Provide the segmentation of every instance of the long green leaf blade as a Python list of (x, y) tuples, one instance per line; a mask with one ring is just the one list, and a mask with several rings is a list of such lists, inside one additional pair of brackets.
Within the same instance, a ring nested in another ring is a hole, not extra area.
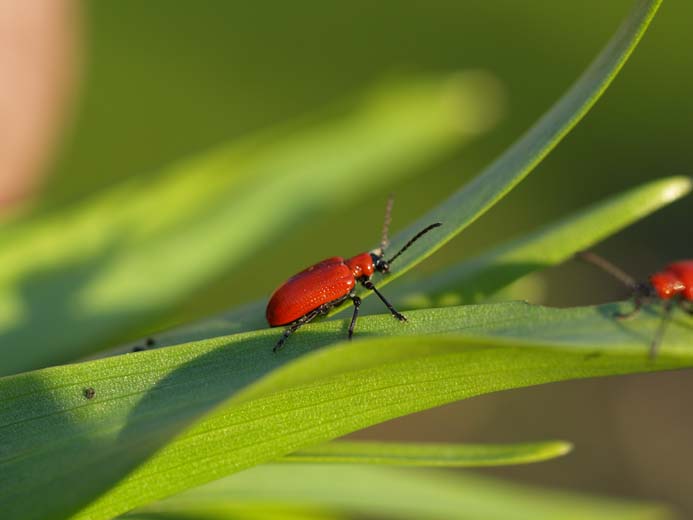
[(673, 518), (665, 508), (657, 505), (582, 495), (508, 483), (490, 478), (458, 473), (417, 470), (406, 471), (374, 467), (340, 467), (301, 465), (287, 467), (270, 465), (258, 467), (150, 505), (124, 518), (150, 518), (200, 518), (219, 519), (232, 517), (235, 512), (251, 510), (259, 503), (276, 505), (276, 512), (309, 506), (352, 515), (379, 518), (477, 520), (481, 518), (492, 520), (649, 520)]
[(496, 445), (482, 444), (398, 443), (393, 442), (339, 441), (302, 449), (285, 456), (281, 461), (296, 463), (319, 463), (373, 464), (409, 466), (456, 467), (478, 467), (520, 464), (542, 461), (565, 455), (572, 450), (572, 444), (562, 441), (549, 441), (533, 443)]
[[(40, 518), (72, 512), (97, 499), (79, 515), (84, 518), (108, 518), (148, 502), (391, 418), (483, 393), (574, 378), (620, 374), (693, 366), (690, 317), (677, 314), (667, 333), (660, 357), (653, 363), (647, 359), (648, 344), (661, 319), (651, 309), (627, 324), (613, 319), (614, 306), (557, 310), (516, 303), (444, 308), (410, 312), (405, 325), (385, 315), (365, 317), (359, 324), (359, 341), (307, 354), (343, 336), (348, 321), (334, 320), (309, 325), (278, 355), (271, 352), (278, 331), (264, 330), (73, 365), (52, 368), (0, 379), (0, 505), (7, 518)], [(189, 427), (230, 397), (211, 417)], [(65, 485), (59, 490), (53, 485), (57, 478)], [(95, 391), (88, 400), (86, 389)], [(32, 501), (39, 494), (44, 500)]]

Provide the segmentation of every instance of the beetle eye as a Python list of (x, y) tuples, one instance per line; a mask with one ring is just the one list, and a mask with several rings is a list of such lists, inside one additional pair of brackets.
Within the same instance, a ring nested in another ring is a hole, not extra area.
[(383, 259), (379, 259), (376, 265), (376, 269), (380, 272), (385, 273), (389, 272), (389, 266), (388, 262)]

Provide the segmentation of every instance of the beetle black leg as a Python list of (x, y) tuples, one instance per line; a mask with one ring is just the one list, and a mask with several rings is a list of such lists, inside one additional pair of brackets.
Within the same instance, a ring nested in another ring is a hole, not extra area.
[(273, 351), (276, 352), (281, 349), (288, 337), (298, 330), (299, 328), (308, 323), (317, 317), (327, 312), (331, 306), (329, 305), (322, 305), (300, 318), (286, 329), (279, 340), (273, 348)]
[(636, 295), (633, 299), (634, 306), (632, 310), (627, 312), (616, 312), (614, 315), (615, 318), (620, 319), (628, 319), (633, 317), (638, 314), (642, 307), (644, 302), (642, 297), (640, 295)]
[(615, 313), (615, 317), (618, 319), (627, 319), (636, 315), (641, 309), (643, 305), (652, 299), (653, 295), (652, 288), (646, 284), (638, 283), (633, 286), (632, 299), (634, 307), (631, 311), (623, 313), (619, 312)]
[(359, 308), (361, 304), (361, 299), (357, 296), (351, 296), (352, 302), (353, 300), (354, 309), (350, 325), (348, 331), (348, 339), (351, 340), (356, 322), (359, 312)]
[(652, 342), (650, 352), (650, 359), (655, 359), (660, 344), (663, 338), (664, 333), (671, 318), (674, 307), (675, 300), (671, 299), (664, 302), (664, 314)]
[(681, 300), (680, 305), (683, 310), (687, 313), (693, 316), (693, 302), (684, 300)]
[(375, 293), (387, 307), (390, 311), (394, 317), (401, 321), (407, 321), (406, 317), (397, 311), (387, 299), (378, 291), (370, 280), (363, 280), (362, 282), (363, 286), (370, 290), (374, 291)]

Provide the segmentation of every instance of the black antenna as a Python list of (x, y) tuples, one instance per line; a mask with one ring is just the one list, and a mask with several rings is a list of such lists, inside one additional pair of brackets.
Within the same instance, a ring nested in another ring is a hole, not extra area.
[(576, 254), (576, 257), (597, 267), (614, 277), (630, 288), (634, 290), (638, 288), (639, 284), (630, 276), (610, 262), (595, 253), (588, 251), (583, 251)]
[(390, 193), (386, 206), (385, 217), (382, 231), (381, 248), (381, 252), (384, 252), (389, 245), (388, 233), (391, 220), (391, 214), (393, 206), (394, 200), (394, 195)]
[(416, 241), (422, 236), (431, 230), (442, 225), (443, 224), (439, 222), (430, 225), (425, 228), (419, 232), (402, 247), (392, 258), (387, 261), (388, 264), (390, 264)]

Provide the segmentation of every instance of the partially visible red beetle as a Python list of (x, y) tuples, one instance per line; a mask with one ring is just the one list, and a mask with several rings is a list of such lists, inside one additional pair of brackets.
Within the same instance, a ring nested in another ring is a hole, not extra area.
[(387, 261), (384, 257), (384, 252), (388, 244), (387, 235), (393, 199), (390, 199), (387, 206), (381, 246), (373, 251), (359, 254), (351, 258), (332, 257), (322, 261), (296, 274), (279, 287), (271, 296), (266, 309), (266, 317), (270, 327), (289, 325), (273, 349), (280, 349), (289, 336), (301, 327), (319, 316), (327, 314), (331, 309), (351, 300), (355, 306), (348, 332), (348, 338), (351, 339), (362, 299), (355, 295), (356, 284), (359, 283), (376, 294), (399, 321), (406, 321), (405, 316), (398, 312), (376, 288), (370, 280), (374, 272), (388, 273), (391, 263), (423, 235), (442, 224), (435, 223), (428, 226), (414, 236), (394, 255)]
[(634, 316), (648, 300), (659, 299), (664, 302), (664, 316), (651, 344), (650, 356), (654, 358), (675, 305), (677, 304), (686, 312), (693, 315), (693, 260), (682, 260), (669, 264), (662, 270), (651, 275), (648, 282), (638, 282), (608, 261), (592, 252), (581, 252), (577, 256), (581, 259), (595, 265), (619, 280), (631, 289), (634, 304), (634, 308), (629, 312), (615, 314), (617, 318), (624, 319)]

